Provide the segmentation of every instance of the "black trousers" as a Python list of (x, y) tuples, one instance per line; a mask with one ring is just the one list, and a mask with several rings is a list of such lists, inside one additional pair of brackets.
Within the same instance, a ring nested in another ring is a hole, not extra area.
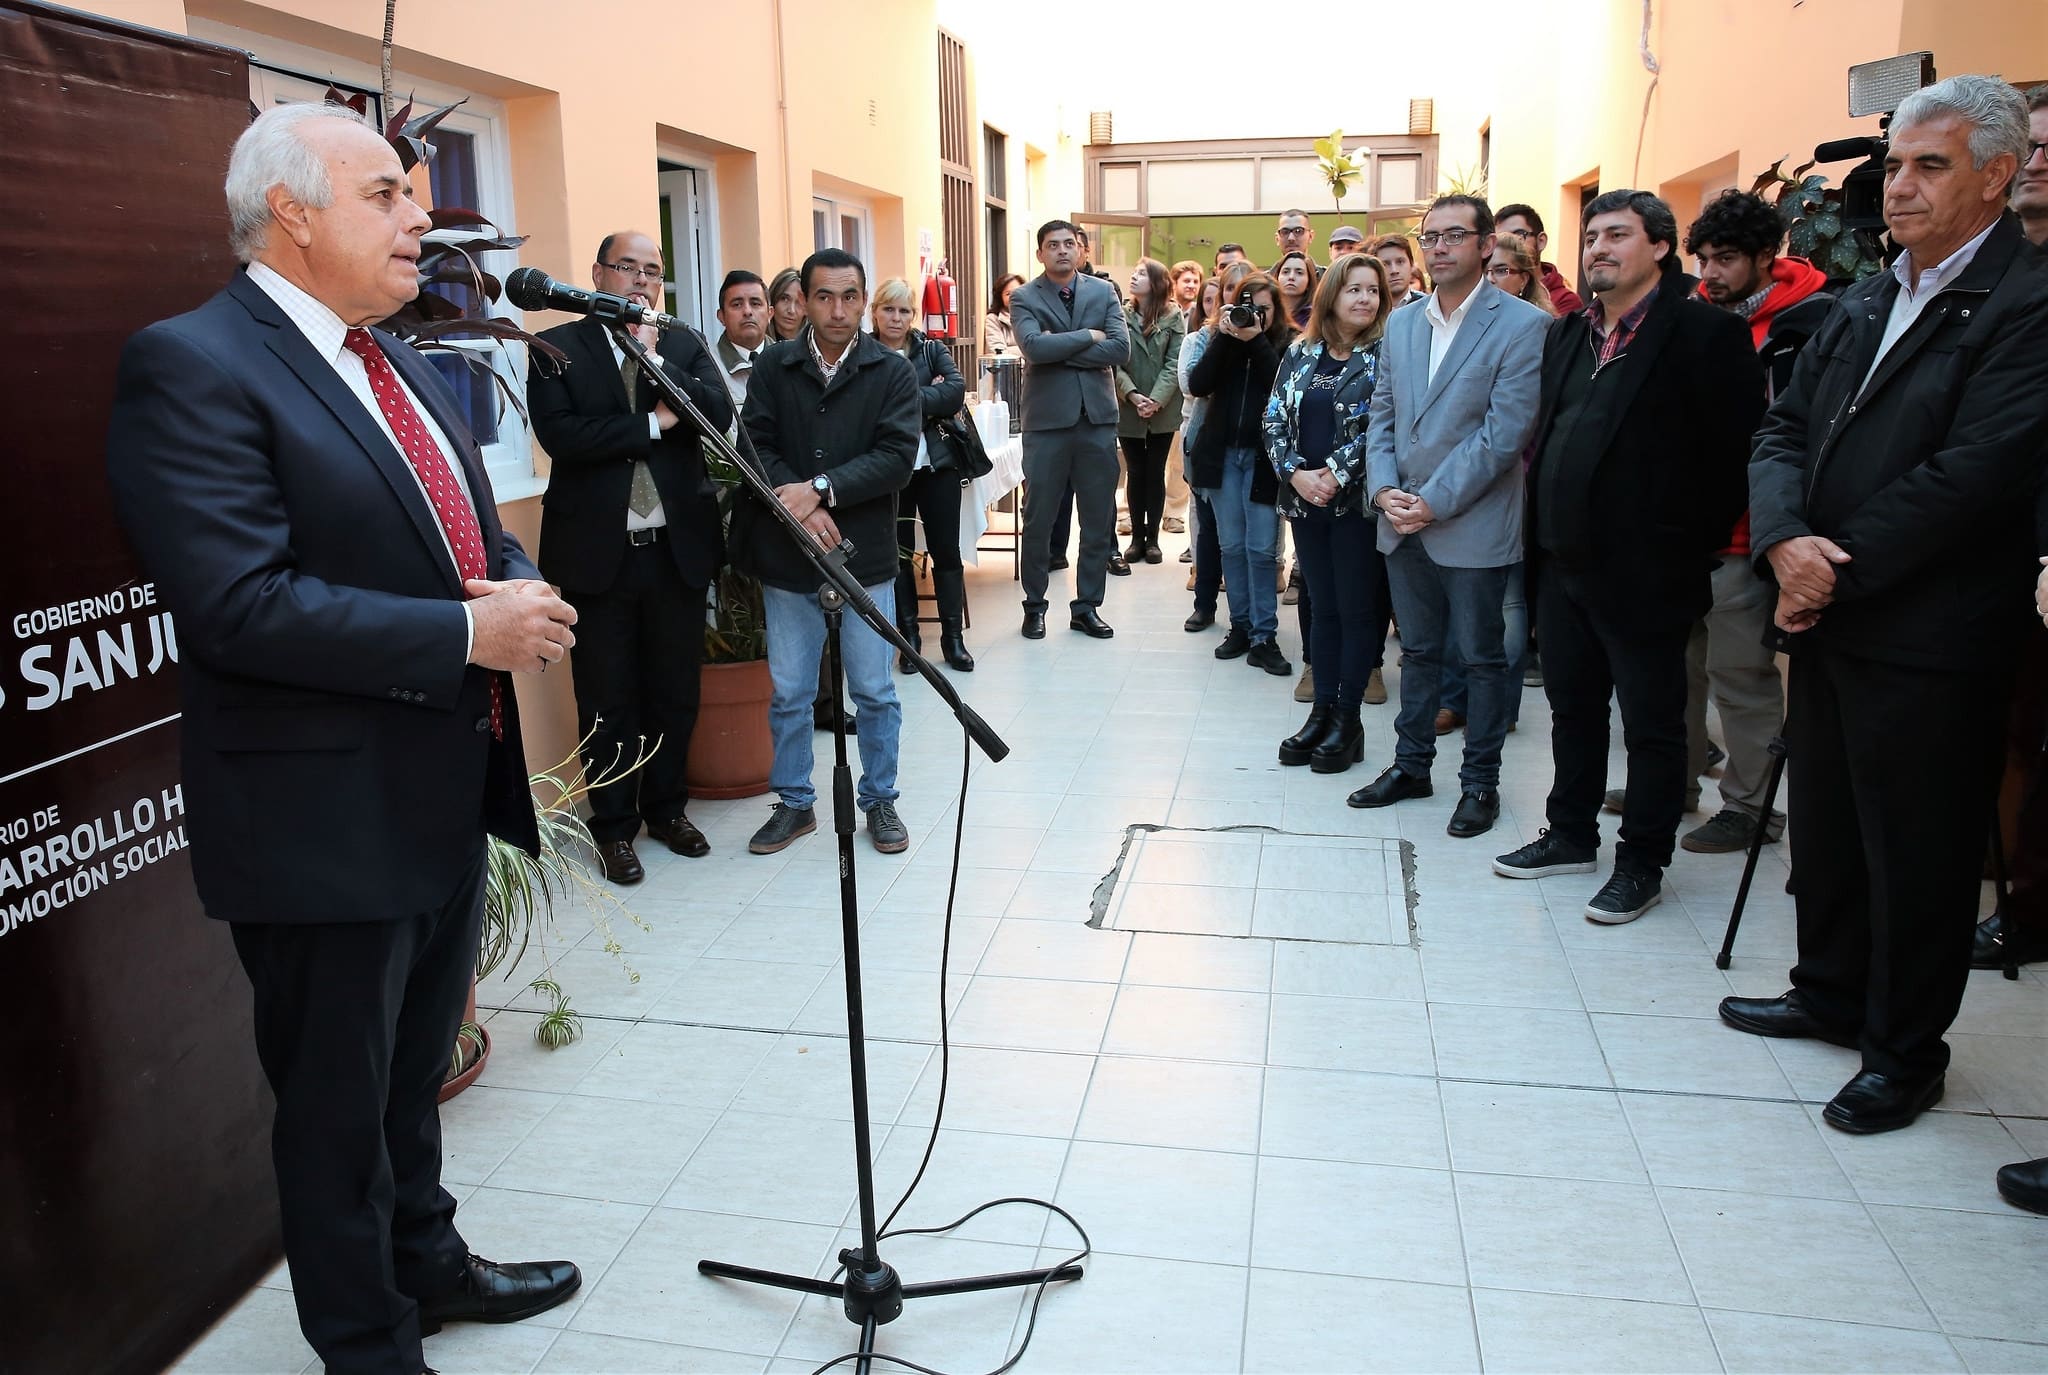
[(1320, 618), (1303, 617), (1305, 633), (1313, 636), (1314, 661), (1322, 666), (1315, 676), (1315, 702), (1350, 713), (1358, 710), (1370, 672), (1382, 666), (1391, 605), (1385, 559), (1376, 548), (1377, 520), (1355, 512), (1340, 516), (1313, 506), (1290, 520), (1304, 583), (1299, 607), (1308, 608), (1312, 594), (1323, 608)]
[[(956, 472), (916, 471), (899, 498), (897, 536), (901, 567), (906, 570), (912, 566), (908, 551), (915, 549), (917, 525), (922, 524), (932, 568), (942, 571), (960, 571), (963, 565), (960, 544), (960, 522), (962, 507), (962, 486)], [(898, 606), (898, 615), (904, 614), (904, 608)]]
[(1217, 530), (1215, 516), (1207, 500), (1191, 487), (1191, 499), (1196, 521), (1194, 548), (1194, 607), (1196, 611), (1211, 617), (1216, 616), (1222, 583), (1220, 539)]
[(474, 971), (481, 917), (484, 850), (481, 846), (465, 878), (439, 909), (384, 920), (320, 924), (234, 924), (235, 948), (253, 987), (256, 1051), (276, 1100), (272, 1145), (284, 1239), (302, 1331), (333, 1375), (416, 1375), (424, 1368), (416, 1300), (442, 1295), (460, 1284), (467, 1247), (454, 1225), (455, 1200), (441, 1187), (442, 1141), (437, 1105)]
[(1537, 616), (1544, 646), (1545, 689), (1553, 714), (1554, 778), (1546, 809), (1550, 828), (1572, 845), (1598, 847), (1598, 816), (1606, 787), (1610, 732), (1610, 697), (1619, 702), (1627, 757), (1626, 800), (1616, 850), (1616, 866), (1654, 874), (1670, 864), (1688, 781), (1685, 709), (1687, 694), (1686, 647), (1694, 617), (1676, 612), (1662, 628), (1619, 617), (1600, 596), (1600, 588), (1564, 570), (1546, 569), (1539, 580)]
[[(590, 779), (612, 778), (590, 789), (590, 831), (599, 844), (635, 838), (643, 823), (666, 823), (684, 815), (688, 798), (686, 763), (698, 710), (704, 633), (705, 588), (685, 584), (663, 539), (628, 548), (612, 586), (601, 591), (565, 589), (564, 596), (578, 610), (577, 643), (570, 656), (585, 766)], [(637, 771), (617, 776), (648, 750), (653, 754)]]
[(1120, 437), (1119, 442), (1125, 459), (1127, 503), (1131, 522), (1133, 542), (1142, 545), (1156, 544), (1163, 515), (1166, 495), (1165, 466), (1172, 448), (1173, 432), (1135, 437)]
[[(1997, 672), (1936, 672), (1852, 658), (1816, 647), (1795, 655), (1791, 669), (1787, 735), (1799, 958), (1790, 978), (1819, 1015), (1842, 1026), (1858, 1026), (1865, 1069), (1914, 1076), (1943, 1070), (1950, 1056), (1943, 1037), (1960, 1007), (1966, 985), (1982, 872), (2000, 772), (2010, 675)], [(1547, 682), (1551, 645), (1545, 640)]]

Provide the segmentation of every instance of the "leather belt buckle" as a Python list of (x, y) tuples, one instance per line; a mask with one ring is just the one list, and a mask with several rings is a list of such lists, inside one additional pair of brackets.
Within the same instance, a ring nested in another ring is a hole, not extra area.
[(658, 541), (663, 533), (660, 526), (627, 531), (627, 544), (634, 547), (650, 545)]

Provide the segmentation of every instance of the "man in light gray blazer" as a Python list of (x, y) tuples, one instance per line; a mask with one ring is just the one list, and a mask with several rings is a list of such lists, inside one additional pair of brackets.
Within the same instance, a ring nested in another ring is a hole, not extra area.
[(1075, 592), (1070, 607), (1070, 627), (1096, 638), (1109, 638), (1114, 630), (1099, 616), (1111, 556), (1115, 553), (1115, 493), (1118, 475), (1115, 429), (1119, 411), (1111, 371), (1129, 360), (1128, 333), (1120, 303), (1110, 284), (1080, 271), (1078, 229), (1066, 220), (1053, 220), (1039, 227), (1037, 256), (1046, 271), (1011, 295), (1012, 324), (1025, 362), (1021, 408), (1024, 476), (1027, 484), (1022, 534), (1023, 636), (1044, 638), (1053, 525), (1063, 493), (1071, 482), (1080, 526), (1080, 550), (1074, 569)]
[(1421, 304), (1392, 314), (1383, 344), (1367, 432), (1368, 497), (1381, 514), (1378, 546), (1387, 556), (1390, 586), (1403, 648), (1395, 764), (1347, 800), (1353, 807), (1376, 807), (1430, 794), (1442, 665), (1455, 653), (1466, 665), (1470, 702), (1459, 800), (1447, 829), (1454, 838), (1481, 835), (1497, 820), (1500, 760), (1513, 692), (1504, 645), (1503, 600), (1511, 570), (1520, 560), (1525, 496), (1521, 456), (1538, 418), (1543, 340), (1551, 317), (1489, 284), (1483, 272), (1494, 243), (1492, 212), (1480, 198), (1453, 194), (1433, 202), (1419, 237), (1436, 290)]

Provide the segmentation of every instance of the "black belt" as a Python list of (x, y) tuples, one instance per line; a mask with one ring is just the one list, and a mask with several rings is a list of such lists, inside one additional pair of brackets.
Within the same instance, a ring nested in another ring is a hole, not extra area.
[(645, 546), (655, 543), (665, 536), (665, 527), (657, 526), (628, 531), (626, 538), (629, 546)]

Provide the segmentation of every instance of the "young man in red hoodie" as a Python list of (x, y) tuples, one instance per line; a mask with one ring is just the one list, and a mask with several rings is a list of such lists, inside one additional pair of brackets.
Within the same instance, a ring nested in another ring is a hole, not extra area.
[(1541, 217), (1531, 205), (1516, 203), (1502, 208), (1496, 217), (1497, 233), (1517, 236), (1539, 261), (1540, 279), (1550, 297), (1555, 314), (1561, 317), (1583, 310), (1584, 302), (1554, 265), (1542, 259), (1549, 241)]
[[(1784, 718), (1783, 692), (1773, 652), (1765, 647), (1776, 591), (1753, 571), (1747, 511), (1736, 525), (1714, 577), (1714, 607), (1694, 631), (1689, 648), (1690, 684), (1687, 719), (1693, 778), (1707, 770), (1706, 700), (1710, 690), (1727, 740), (1721, 809), (1704, 824), (1680, 838), (1681, 847), (1700, 854), (1745, 851), (1761, 823), (1772, 841), (1783, 831), (1783, 814), (1761, 815), (1769, 765), (1768, 745)], [(1804, 260), (1778, 254), (1786, 227), (1777, 209), (1757, 195), (1730, 189), (1706, 206), (1688, 231), (1684, 249), (1699, 260), (1700, 296), (1747, 319), (1766, 375), (1770, 400), (1789, 382), (1794, 357), (1835, 305), (1824, 273)]]

